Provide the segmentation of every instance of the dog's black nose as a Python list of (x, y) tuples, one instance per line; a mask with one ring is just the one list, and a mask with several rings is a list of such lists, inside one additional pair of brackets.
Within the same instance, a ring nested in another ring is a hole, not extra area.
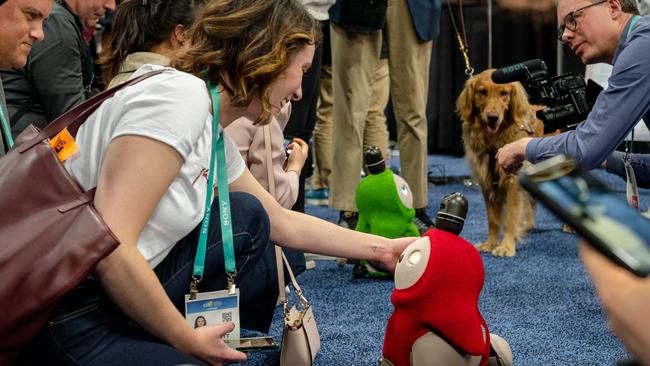
[(487, 122), (491, 125), (493, 126), (497, 124), (499, 119), (499, 116), (496, 114), (489, 114), (487, 117)]

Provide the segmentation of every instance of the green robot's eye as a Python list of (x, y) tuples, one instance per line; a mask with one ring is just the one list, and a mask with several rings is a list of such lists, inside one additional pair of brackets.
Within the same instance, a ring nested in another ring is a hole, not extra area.
[(401, 193), (405, 195), (408, 194), (409, 190), (409, 188), (406, 184), (402, 184), (404, 185), (401, 185), (400, 189)]

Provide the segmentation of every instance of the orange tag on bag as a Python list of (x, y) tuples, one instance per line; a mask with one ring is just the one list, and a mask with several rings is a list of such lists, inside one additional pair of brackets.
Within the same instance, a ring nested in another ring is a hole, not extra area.
[(66, 128), (59, 133), (50, 140), (50, 144), (56, 153), (60, 161), (64, 161), (77, 152), (78, 150), (74, 139)]

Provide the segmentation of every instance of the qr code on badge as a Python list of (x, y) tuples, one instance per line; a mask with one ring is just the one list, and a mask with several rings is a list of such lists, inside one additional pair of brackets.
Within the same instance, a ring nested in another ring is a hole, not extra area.
[(221, 314), (223, 323), (228, 322), (232, 322), (232, 312), (225, 312)]

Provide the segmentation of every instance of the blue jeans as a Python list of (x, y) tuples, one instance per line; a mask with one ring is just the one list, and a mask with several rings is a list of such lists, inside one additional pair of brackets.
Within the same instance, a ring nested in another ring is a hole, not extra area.
[[(157, 365), (204, 364), (199, 360), (183, 354), (147, 333), (120, 311), (104, 293), (94, 280), (86, 280), (63, 299), (47, 325), (42, 330), (22, 356), (26, 364), (87, 365)], [(269, 240), (270, 228), (268, 216), (259, 201), (249, 194), (236, 192), (231, 194), (233, 234), (237, 271), (236, 283), (240, 290), (240, 314), (242, 328), (268, 332), (278, 293), (275, 261)], [(198, 228), (177, 243), (165, 260), (154, 269), (172, 302), (184, 313), (184, 294), (188, 294), (198, 236)], [(206, 254), (204, 278), (199, 285), (199, 291), (204, 292), (224, 289), (228, 280), (225, 273), (218, 203), (214, 200)], [(267, 263), (274, 263), (271, 269)]]

